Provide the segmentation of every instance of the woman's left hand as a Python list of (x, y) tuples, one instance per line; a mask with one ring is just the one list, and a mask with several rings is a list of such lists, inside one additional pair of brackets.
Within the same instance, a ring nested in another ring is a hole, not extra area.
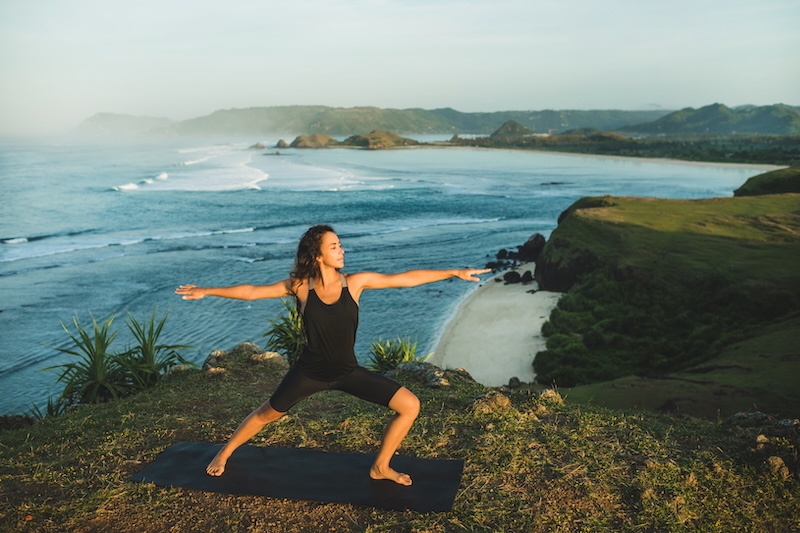
[(487, 268), (485, 269), (465, 269), (456, 271), (456, 276), (463, 280), (477, 282), (481, 280), (476, 276), (478, 275), (487, 273), (491, 271), (491, 269)]

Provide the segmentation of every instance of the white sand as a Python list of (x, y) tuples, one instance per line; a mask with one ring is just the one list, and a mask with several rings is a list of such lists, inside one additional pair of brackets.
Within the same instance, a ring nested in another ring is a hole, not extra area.
[[(478, 383), (488, 386), (499, 386), (507, 384), (510, 378), (516, 377), (525, 382), (532, 382), (534, 378), (532, 363), (536, 353), (544, 349), (546, 340), (541, 336), (541, 328), (562, 294), (544, 291), (529, 293), (537, 285), (507, 284), (489, 278), (461, 303), (453, 319), (448, 322), (430, 362), (445, 369), (465, 368)], [(518, 269), (524, 273), (526, 264)], [(531, 264), (528, 270), (534, 270)]]

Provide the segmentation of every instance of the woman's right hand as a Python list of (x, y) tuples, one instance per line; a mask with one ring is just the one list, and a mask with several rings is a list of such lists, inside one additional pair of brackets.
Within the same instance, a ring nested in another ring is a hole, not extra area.
[(181, 285), (177, 290), (176, 288), (175, 294), (182, 295), (182, 300), (195, 300), (204, 298), (206, 296), (205, 289), (196, 286), (191, 284), (186, 285)]

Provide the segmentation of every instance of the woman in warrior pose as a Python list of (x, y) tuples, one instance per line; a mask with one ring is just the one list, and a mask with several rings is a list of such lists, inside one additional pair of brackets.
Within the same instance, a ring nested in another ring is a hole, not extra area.
[(287, 279), (268, 285), (242, 285), (214, 288), (204, 288), (193, 285), (181, 285), (176, 291), (185, 301), (211, 296), (248, 300), (294, 296), (302, 313), (307, 344), (296, 362), (287, 373), (268, 401), (249, 414), (206, 468), (208, 475), (221, 476), (233, 451), (254, 436), (267, 424), (278, 419), (299, 401), (323, 390), (340, 390), (369, 401), (387, 406), (396, 413), (386, 427), (380, 449), (368, 475), (374, 479), (387, 479), (402, 485), (412, 485), (411, 477), (390, 468), (390, 460), (419, 413), (419, 400), (412, 392), (387, 377), (367, 370), (357, 364), (354, 351), (358, 318), (358, 302), (363, 290), (373, 289), (411, 287), (455, 277), (470, 281), (479, 281), (476, 275), (486, 273), (489, 269), (415, 270), (393, 274), (367, 272), (344, 274), (340, 272), (344, 265), (344, 251), (334, 230), (328, 224), (310, 227), (299, 241), (294, 269)]

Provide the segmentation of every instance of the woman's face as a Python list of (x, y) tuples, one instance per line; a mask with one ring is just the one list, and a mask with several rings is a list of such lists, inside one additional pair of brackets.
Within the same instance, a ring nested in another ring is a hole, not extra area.
[(320, 254), (317, 259), (321, 266), (326, 265), (338, 269), (344, 268), (344, 251), (337, 235), (332, 232), (325, 232), (320, 239)]

